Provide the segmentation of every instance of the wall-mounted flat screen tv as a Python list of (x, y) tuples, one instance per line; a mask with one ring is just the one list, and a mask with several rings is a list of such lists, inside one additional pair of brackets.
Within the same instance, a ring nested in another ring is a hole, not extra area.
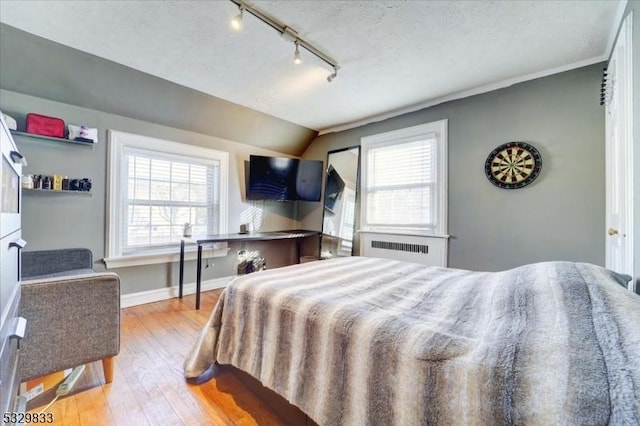
[(249, 163), (249, 173), (247, 189), (247, 199), (252, 200), (297, 201), (320, 201), (321, 196), (323, 161), (261, 156), (251, 155)]

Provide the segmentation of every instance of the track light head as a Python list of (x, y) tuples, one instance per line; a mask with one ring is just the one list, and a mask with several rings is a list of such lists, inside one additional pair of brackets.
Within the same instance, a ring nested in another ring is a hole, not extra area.
[(300, 54), (299, 49), (298, 41), (296, 39), (295, 46), (295, 50), (293, 62), (297, 65), (302, 63), (302, 59)]
[(327, 77), (327, 81), (330, 82), (332, 82), (337, 76), (338, 71), (339, 67), (335, 66), (334, 68), (334, 72)]
[(244, 6), (240, 4), (239, 9), (239, 14), (232, 18), (231, 22), (231, 26), (234, 30), (238, 31), (242, 29), (243, 23), (243, 16)]

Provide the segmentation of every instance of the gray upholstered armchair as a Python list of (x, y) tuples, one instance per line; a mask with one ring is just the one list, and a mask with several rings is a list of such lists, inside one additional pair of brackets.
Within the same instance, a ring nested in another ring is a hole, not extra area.
[(120, 281), (118, 275), (111, 273), (96, 273), (92, 268), (92, 252), (86, 249), (62, 249), (56, 250), (26, 252), (22, 253), (22, 281), (21, 316), (27, 319), (26, 337), (21, 341), (21, 368), (22, 380), (27, 380), (102, 359), (106, 384), (113, 380), (113, 357), (119, 353), (120, 333)]

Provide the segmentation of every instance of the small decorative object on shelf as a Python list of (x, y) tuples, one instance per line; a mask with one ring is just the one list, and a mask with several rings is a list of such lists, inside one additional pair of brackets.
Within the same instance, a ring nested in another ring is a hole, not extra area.
[(4, 113), (2, 114), (9, 130), (17, 130), (17, 124), (16, 120), (12, 117)]
[(75, 179), (71, 179), (66, 176), (62, 177), (62, 175), (54, 174), (53, 176), (39, 175), (27, 175), (23, 177), (23, 189), (30, 189), (53, 192), (90, 192), (92, 188), (92, 182), (90, 178)]
[(62, 176), (58, 174), (55, 174), (51, 177), (53, 178), (52, 182), (52, 189), (56, 191), (62, 190)]
[(33, 176), (31, 175), (25, 175), (24, 177), (23, 175), (22, 186), (25, 189), (33, 189), (34, 185), (33, 180)]
[(98, 133), (96, 128), (92, 128), (83, 125), (79, 126), (70, 124), (68, 126), (69, 131), (68, 135), (68, 139), (74, 141), (88, 143), (98, 143)]
[(46, 190), (50, 190), (52, 189), (51, 182), (51, 177), (47, 176), (42, 176), (41, 179), (41, 184), (40, 189)]
[(46, 136), (62, 138), (64, 137), (65, 129), (65, 121), (56, 117), (52, 117), (34, 113), (28, 113), (26, 116), (26, 129), (27, 133), (36, 134)]
[(19, 130), (15, 119), (3, 113), (3, 115), (11, 133), (17, 136), (22, 136), (30, 138), (34, 140), (45, 140), (63, 142), (84, 145), (93, 145), (98, 143), (98, 129), (84, 125), (66, 124), (62, 118), (54, 117), (36, 113), (27, 113), (25, 119), (25, 127)]

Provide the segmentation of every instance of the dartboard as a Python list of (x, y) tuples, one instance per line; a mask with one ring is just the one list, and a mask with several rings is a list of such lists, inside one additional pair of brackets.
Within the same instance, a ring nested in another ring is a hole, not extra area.
[(501, 188), (508, 189), (515, 189), (524, 187), (533, 182), (540, 173), (542, 165), (542, 159), (540, 154), (536, 148), (524, 142), (509, 142), (499, 146), (490, 153), (485, 162), (485, 173), (488, 179), (495, 185)]

